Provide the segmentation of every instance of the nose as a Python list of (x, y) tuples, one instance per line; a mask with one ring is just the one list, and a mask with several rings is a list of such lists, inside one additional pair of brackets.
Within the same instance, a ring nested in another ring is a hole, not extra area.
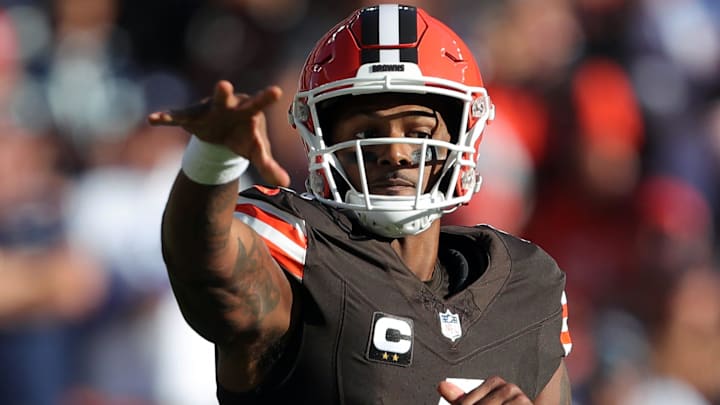
[[(398, 142), (381, 145), (377, 145), (377, 164), (381, 166), (409, 166), (413, 164), (413, 158), (412, 158), (415, 146), (410, 144)], [(401, 128), (392, 125), (389, 129), (388, 137), (402, 140), (405, 136)]]
[(392, 143), (384, 145), (379, 145), (377, 164), (381, 166), (409, 166), (413, 164), (412, 154), (415, 148), (411, 145), (406, 143)]

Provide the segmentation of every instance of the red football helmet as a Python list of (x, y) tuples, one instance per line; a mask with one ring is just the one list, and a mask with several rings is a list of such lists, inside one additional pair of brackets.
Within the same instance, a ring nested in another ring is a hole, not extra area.
[[(486, 123), (494, 118), (494, 107), (485, 90), (477, 64), (465, 43), (448, 27), (417, 7), (385, 4), (360, 9), (338, 24), (321, 38), (307, 58), (300, 77), (299, 88), (290, 110), (290, 121), (298, 130), (308, 151), (309, 165), (308, 190), (322, 202), (354, 211), (365, 226), (382, 236), (393, 237), (416, 234), (428, 228), (434, 220), (468, 202), (479, 189), (482, 177), (475, 171), (477, 152)], [(375, 138), (349, 141), (334, 145), (323, 137), (323, 106), (341, 96), (374, 94), (393, 93), (418, 94), (446, 98), (445, 105), (458, 106), (443, 114), (451, 134), (451, 143), (430, 139)], [(418, 190), (415, 196), (388, 196), (369, 193), (365, 176), (359, 189), (351, 184), (335, 152), (353, 147), (359, 158), (368, 146), (388, 143), (409, 143), (420, 145), (419, 156), (424, 156), (434, 148), (441, 147), (448, 151), (441, 178), (424, 190)]]

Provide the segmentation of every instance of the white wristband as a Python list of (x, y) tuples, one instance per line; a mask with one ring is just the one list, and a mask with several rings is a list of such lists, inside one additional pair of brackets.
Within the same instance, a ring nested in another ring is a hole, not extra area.
[(249, 165), (248, 160), (243, 157), (236, 154), (228, 148), (224, 146), (210, 143), (203, 141), (193, 135), (190, 140), (183, 155), (182, 164), (182, 170), (188, 178), (198, 183), (208, 185), (216, 185), (225, 184), (237, 179), (245, 172)]

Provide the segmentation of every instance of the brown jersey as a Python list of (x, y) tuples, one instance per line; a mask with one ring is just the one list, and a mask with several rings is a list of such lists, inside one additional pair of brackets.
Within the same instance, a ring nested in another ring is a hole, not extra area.
[(295, 299), (300, 305), (294, 336), (264, 384), (248, 394), (231, 393), (218, 386), (220, 404), (263, 403), (363, 404), (437, 404), (440, 398), (436, 390), (438, 382), (450, 378), (468, 379), (477, 383), (491, 376), (498, 375), (516, 384), (531, 398), (535, 398), (547, 383), (570, 348), (564, 297), (564, 274), (547, 254), (535, 245), (487, 226), (467, 227), (443, 227), (440, 238), (439, 265), (431, 282), (420, 281), (406, 266), (387, 240), (368, 234), (350, 215), (288, 190), (255, 187), (240, 193), (235, 217), (252, 226), (264, 239), (271, 252), (294, 284)]

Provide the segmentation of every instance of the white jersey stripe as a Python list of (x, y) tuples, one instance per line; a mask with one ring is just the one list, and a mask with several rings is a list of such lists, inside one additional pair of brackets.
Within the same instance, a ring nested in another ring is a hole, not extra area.
[(262, 201), (260, 201), (243, 197), (239, 197), (235, 203), (239, 205), (246, 204), (252, 205), (267, 213), (277, 217), (287, 223), (293, 226), (303, 237), (306, 236), (306, 228), (304, 220), (292, 215), (269, 204)]
[(241, 212), (235, 212), (234, 217), (245, 223), (252, 228), (262, 237), (270, 241), (284, 251), (290, 258), (303, 265), (305, 265), (306, 249), (302, 247), (274, 228), (266, 223), (256, 218)]

